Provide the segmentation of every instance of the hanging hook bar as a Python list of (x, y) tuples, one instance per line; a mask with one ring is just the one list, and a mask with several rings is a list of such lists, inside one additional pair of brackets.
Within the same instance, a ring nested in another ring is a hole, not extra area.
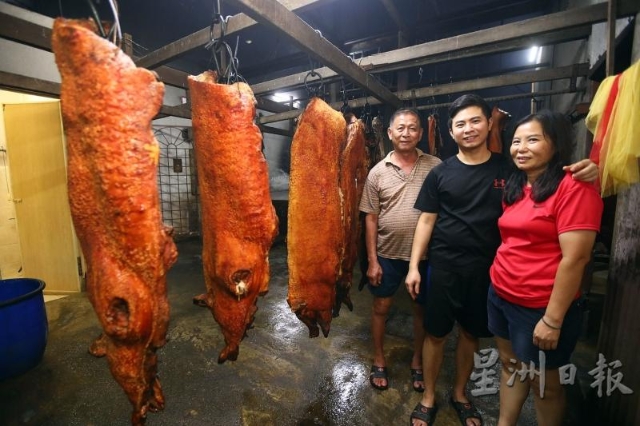
[(351, 107), (349, 106), (348, 101), (345, 84), (344, 79), (342, 79), (341, 82), (341, 92), (343, 104), (340, 109), (340, 111), (344, 114), (351, 112)]
[(119, 20), (119, 9), (116, 0), (109, 0), (109, 4), (114, 18), (114, 25), (110, 31), (110, 33), (113, 37), (113, 44), (119, 45), (122, 39), (122, 35), (121, 28)]
[(100, 36), (104, 38), (107, 36), (101, 20), (98, 13), (92, 0), (86, 0), (86, 2), (91, 10), (92, 15), (95, 22), (97, 26), (99, 33)]
[[(318, 98), (321, 92), (324, 86), (324, 83), (321, 75), (314, 70), (312, 70), (304, 77), (304, 85), (311, 97), (317, 96)], [(318, 83), (315, 87), (308, 82), (309, 77), (317, 77), (320, 79), (314, 81)]]
[(93, 1), (91, 0), (85, 0), (91, 11), (92, 17), (97, 27), (98, 32), (101, 37), (111, 39), (114, 44), (119, 45), (122, 37), (117, 4), (116, 0), (107, 0), (113, 16), (113, 24), (107, 33)]
[[(210, 40), (204, 47), (212, 52), (212, 57), (219, 80), (231, 84), (240, 81), (247, 82), (239, 73), (239, 60), (237, 56), (239, 43), (239, 37), (236, 38), (235, 50), (226, 42), (225, 38), (227, 30), (227, 24), (230, 16), (223, 17), (221, 13), (220, 4), (220, 0), (214, 0), (213, 4), (212, 21), (210, 27)], [(220, 24), (220, 34), (219, 38), (215, 38), (215, 26)], [(228, 62), (223, 61), (224, 57), (228, 58)]]

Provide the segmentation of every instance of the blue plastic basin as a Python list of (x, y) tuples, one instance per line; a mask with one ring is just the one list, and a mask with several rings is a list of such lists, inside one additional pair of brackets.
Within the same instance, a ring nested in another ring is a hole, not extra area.
[(41, 360), (46, 346), (48, 334), (48, 325), (43, 294), (45, 283), (41, 280), (29, 278), (0, 280), (0, 380), (20, 375), (35, 367)]

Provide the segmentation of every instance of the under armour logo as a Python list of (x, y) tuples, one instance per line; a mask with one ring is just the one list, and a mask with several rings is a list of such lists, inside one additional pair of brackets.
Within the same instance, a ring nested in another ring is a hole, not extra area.
[(505, 179), (494, 179), (493, 186), (495, 188), (499, 189), (503, 189), (505, 186)]

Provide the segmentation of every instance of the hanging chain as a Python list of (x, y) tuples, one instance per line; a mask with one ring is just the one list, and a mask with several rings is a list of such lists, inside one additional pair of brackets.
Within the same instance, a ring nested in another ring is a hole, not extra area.
[[(232, 49), (225, 39), (227, 28), (227, 24), (230, 16), (223, 17), (220, 10), (220, 0), (214, 0), (213, 8), (212, 21), (210, 28), (210, 40), (204, 47), (211, 51), (212, 57), (219, 80), (229, 84), (235, 83), (239, 81), (247, 82), (239, 73), (239, 60), (237, 55), (239, 44), (239, 36), (236, 37), (235, 49)], [(215, 39), (215, 26), (220, 25), (220, 37)], [(225, 54), (228, 59), (226, 66), (223, 63), (223, 58)]]
[(112, 43), (119, 46), (122, 40), (122, 34), (119, 19), (117, 0), (107, 0), (113, 16), (113, 24), (107, 33), (98, 12), (92, 0), (85, 0), (91, 10), (92, 17), (98, 30), (99, 35), (104, 38), (111, 39)]
[[(304, 79), (304, 85), (308, 93), (309, 97), (318, 97), (322, 98), (324, 94), (324, 84), (322, 76), (317, 72), (315, 71), (311, 57), (309, 57), (310, 66), (311, 70), (307, 74)], [(309, 82), (308, 81), (309, 77), (318, 77), (318, 80), (314, 80), (315, 85)]]

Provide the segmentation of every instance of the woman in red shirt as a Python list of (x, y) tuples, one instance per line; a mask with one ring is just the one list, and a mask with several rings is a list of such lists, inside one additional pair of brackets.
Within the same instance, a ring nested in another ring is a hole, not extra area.
[(592, 184), (576, 181), (561, 169), (570, 162), (573, 145), (571, 124), (563, 115), (549, 111), (541, 111), (521, 119), (516, 125), (510, 152), (517, 169), (506, 183), (503, 205), (504, 212), (498, 223), (502, 241), (490, 271), (492, 283), (488, 298), (488, 322), (490, 331), (495, 335), (502, 365), (499, 426), (515, 425), (530, 389), (534, 390), (537, 421), (541, 425), (561, 425), (566, 402), (558, 368), (568, 364), (580, 333), (582, 313), (580, 286), (584, 268), (590, 259), (596, 234), (599, 230), (603, 206), (602, 200)]

